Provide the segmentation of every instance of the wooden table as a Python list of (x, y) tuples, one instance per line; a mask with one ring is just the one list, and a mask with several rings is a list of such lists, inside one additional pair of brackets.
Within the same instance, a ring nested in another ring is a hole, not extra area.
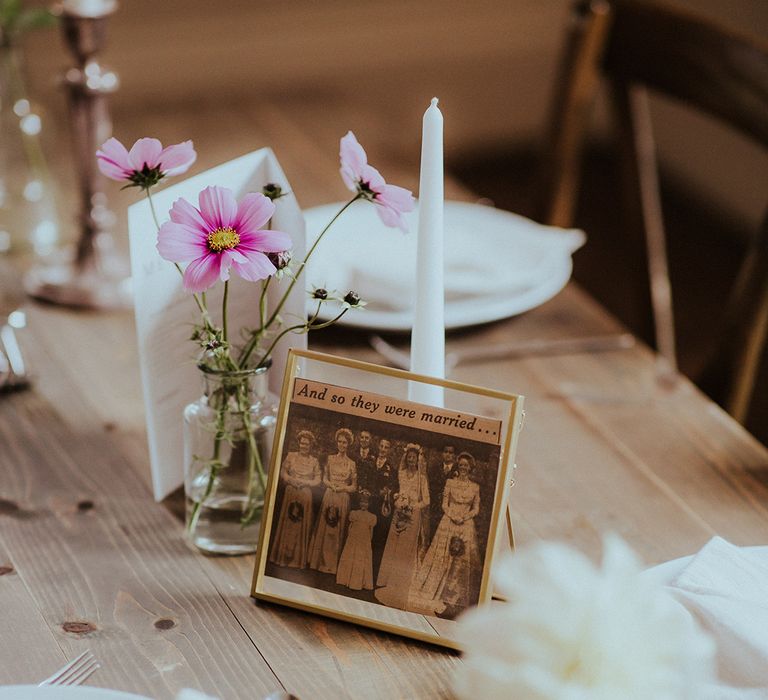
[[(34, 390), (0, 398), (0, 683), (34, 683), (87, 647), (104, 662), (92, 684), (168, 699), (183, 687), (193, 687), (224, 698), (259, 698), (282, 686), (302, 698), (447, 697), (458, 655), (418, 643), (271, 605), (255, 604), (248, 595), (254, 557), (212, 558), (195, 553), (185, 544), (182, 524), (167, 505), (153, 502), (147, 483), (147, 454), (132, 317), (127, 313), (95, 314), (30, 305), (26, 347), (37, 377)], [(529, 357), (457, 366), (453, 378), (526, 395), (527, 417), (519, 448), (512, 509), (518, 547), (539, 539), (562, 539), (598, 559), (601, 533), (612, 530), (623, 536), (649, 565), (694, 552), (716, 533), (738, 544), (768, 543), (768, 451), (686, 381), (658, 382), (654, 354), (639, 345), (631, 350), (552, 357)], [(222, 110), (202, 107), (193, 114), (135, 114), (130, 122), (135, 134), (154, 133), (170, 141), (191, 136), (202, 150), (201, 168), (267, 142), (274, 147), (304, 206), (344, 196), (336, 178), (337, 137), (354, 125), (372, 160), (391, 180), (413, 187), (414, 173), (399, 179), (388, 170), (403, 154), (385, 154), (386, 123), (372, 115), (324, 105), (322, 111), (297, 110), (285, 102)], [(450, 335), (448, 349), (516, 339), (572, 337), (618, 332), (620, 326), (578, 287), (571, 285), (549, 303), (521, 317)], [(363, 334), (335, 329), (314, 347), (376, 361)]]

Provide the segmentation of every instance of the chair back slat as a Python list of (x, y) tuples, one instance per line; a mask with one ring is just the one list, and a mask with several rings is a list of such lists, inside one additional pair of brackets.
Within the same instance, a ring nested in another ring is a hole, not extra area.
[(578, 189), (583, 144), (601, 74), (600, 65), (607, 40), (610, 24), (610, 6), (607, 0), (591, 0), (578, 4), (571, 18), (568, 43), (561, 60), (559, 79), (549, 120), (549, 132), (546, 142), (547, 146), (538, 191), (543, 195), (538, 204), (541, 219), (551, 225), (566, 227), (571, 226)]
[(629, 83), (637, 83), (676, 99), (720, 119), (768, 148), (768, 42), (756, 37), (747, 37), (715, 22), (698, 17), (683, 10), (644, 0), (613, 0), (610, 39), (603, 55), (603, 69), (606, 74)]
[(766, 212), (762, 225), (743, 261), (729, 301), (728, 310), (718, 330), (718, 341), (700, 380), (700, 384), (707, 393), (718, 398), (729, 413), (742, 423), (748, 414), (757, 375), (768, 336), (768, 212)]
[[(648, 91), (669, 96), (692, 108), (715, 117), (768, 149), (768, 42), (761, 38), (745, 36), (717, 23), (655, 0), (580, 0), (574, 4), (572, 23), (550, 121), (543, 171), (541, 217), (548, 224), (572, 226), (581, 170), (581, 158), (593, 101), (600, 77), (608, 80), (623, 159), (629, 204), (636, 209), (646, 240), (652, 303), (658, 349), (674, 368), (675, 341), (665, 239), (653, 141), (645, 95)], [(704, 375), (696, 378), (710, 395), (741, 421), (746, 417), (768, 335), (768, 216), (746, 254), (722, 322), (712, 324), (712, 334), (716, 339)]]

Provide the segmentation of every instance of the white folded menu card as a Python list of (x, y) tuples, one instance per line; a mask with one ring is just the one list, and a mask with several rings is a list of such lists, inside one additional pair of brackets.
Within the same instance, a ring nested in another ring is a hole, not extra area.
[[(156, 499), (161, 500), (183, 483), (183, 408), (202, 394), (201, 379), (195, 361), (198, 348), (189, 340), (193, 327), (200, 320), (199, 313), (190, 293), (183, 290), (181, 277), (173, 264), (161, 258), (156, 249), (157, 231), (148, 202), (144, 199), (128, 209), (130, 249), (138, 346), (148, 434), (152, 488)], [(153, 194), (153, 199), (161, 224), (166, 221), (173, 202), (181, 196), (197, 206), (199, 192), (210, 184), (230, 188), (238, 199), (248, 192), (260, 192), (265, 184), (274, 183), (290, 194), (291, 188), (272, 150), (264, 148), (226, 163)], [(230, 328), (255, 327), (258, 322), (258, 302), (261, 286), (233, 276), (230, 281), (228, 311)], [(289, 233), (293, 242), (293, 260), (302, 260), (305, 248), (305, 230), (303, 217), (293, 193), (275, 200), (276, 209), (271, 228)], [(269, 388), (279, 395), (288, 347), (306, 348), (306, 335), (289, 334), (274, 348)], [(305, 303), (304, 283), (295, 285), (282, 312), (283, 317), (303, 316)], [(208, 307), (215, 319), (219, 318), (223, 285), (219, 283), (207, 293)], [(273, 308), (290, 280), (274, 281), (270, 284), (269, 303)]]

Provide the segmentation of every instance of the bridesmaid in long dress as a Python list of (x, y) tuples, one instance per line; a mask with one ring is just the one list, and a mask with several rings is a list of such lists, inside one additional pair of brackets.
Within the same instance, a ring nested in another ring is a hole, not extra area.
[(309, 567), (327, 573), (336, 573), (347, 526), (347, 519), (350, 508), (350, 495), (357, 491), (357, 476), (355, 462), (346, 454), (353, 439), (352, 432), (346, 428), (340, 428), (335, 434), (337, 454), (328, 456), (322, 483), (327, 486), (321, 503), (317, 525), (311, 541)]
[(373, 532), (378, 517), (369, 511), (370, 492), (364, 490), (359, 493), (360, 503), (359, 509), (351, 511), (349, 518), (349, 530), (339, 563), (336, 582), (353, 590), (373, 590), (372, 541)]
[(425, 546), (426, 528), (425, 516), (428, 512), (429, 500), (429, 493), (424, 456), (419, 445), (411, 443), (407, 445), (398, 470), (398, 491), (394, 499), (394, 511), (377, 578), (377, 589), (374, 594), (378, 601), (390, 607), (406, 609), (412, 579), (416, 572)]
[(469, 600), (472, 576), (478, 565), (478, 554), (475, 521), (480, 509), (480, 486), (468, 477), (475, 467), (475, 460), (469, 453), (463, 452), (457, 458), (457, 476), (446, 481), (442, 503), (443, 516), (439, 524), (423, 562), (414, 580), (409, 603), (409, 609), (430, 614), (446, 613), (448, 617), (453, 617), (470, 604)]
[(307, 564), (312, 521), (312, 488), (321, 484), (321, 472), (318, 460), (310, 452), (316, 438), (310, 431), (302, 430), (297, 433), (298, 452), (289, 452), (281, 466), (280, 477), (285, 486), (277, 530), (271, 547), (270, 560), (277, 565), (303, 569)]

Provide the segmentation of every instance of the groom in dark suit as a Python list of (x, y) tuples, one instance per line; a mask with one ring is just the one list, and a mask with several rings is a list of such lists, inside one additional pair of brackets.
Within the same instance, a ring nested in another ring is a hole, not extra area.
[(367, 430), (361, 430), (358, 435), (358, 443), (357, 450), (350, 455), (356, 463), (358, 488), (367, 490), (374, 494), (375, 485), (376, 457), (371, 446), (372, 444), (372, 434)]
[(378, 440), (378, 453), (373, 464), (373, 486), (369, 509), (377, 518), (372, 544), (374, 577), (376, 579), (391, 523), (394, 496), (398, 488), (397, 471), (390, 458), (391, 443), (389, 439), (383, 437)]
[(431, 530), (434, 531), (442, 516), (442, 505), (443, 493), (446, 481), (454, 475), (456, 464), (455, 466), (456, 451), (453, 445), (448, 444), (443, 447), (440, 457), (432, 462), (428, 470), (428, 480), (430, 496), (430, 512)]

